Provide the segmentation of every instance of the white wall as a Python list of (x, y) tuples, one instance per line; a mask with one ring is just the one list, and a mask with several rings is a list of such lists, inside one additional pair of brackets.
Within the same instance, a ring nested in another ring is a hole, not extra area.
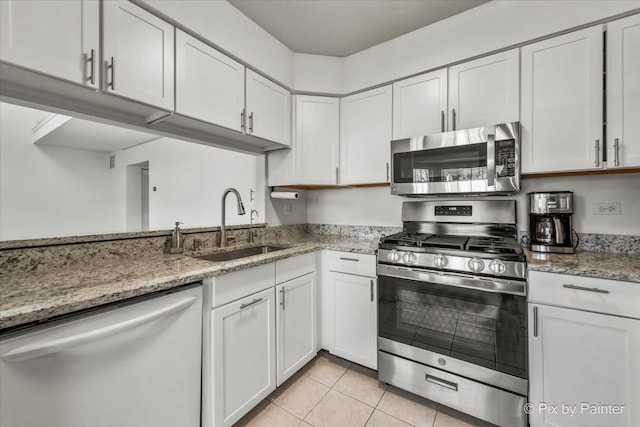
[(166, 15), (228, 52), (279, 82), (289, 87), (293, 86), (293, 78), (292, 51), (226, 1), (180, 0), (142, 0), (147, 4), (161, 13)]
[[(265, 222), (265, 197), (264, 156), (240, 153), (168, 138), (163, 138), (115, 153), (116, 168), (109, 170), (109, 154), (89, 151), (33, 144), (32, 127), (48, 113), (0, 102), (0, 240), (7, 240), (140, 231), (140, 222), (127, 217), (127, 213), (140, 215), (139, 208), (131, 209), (132, 195), (140, 195), (138, 188), (127, 192), (127, 166), (147, 162), (149, 166), (149, 185), (158, 191), (149, 191), (149, 229), (171, 229), (175, 221), (183, 222), (185, 227), (197, 227), (221, 225), (221, 195), (226, 188), (235, 187), (241, 194), (247, 213), (243, 216), (237, 216), (235, 197), (231, 195), (227, 196), (227, 224), (248, 224), (251, 208), (256, 209), (259, 214), (255, 222)], [(255, 190), (253, 203), (250, 196), (251, 187)]]
[(109, 170), (109, 154), (33, 144), (32, 127), (47, 113), (0, 102), (0, 240), (8, 240), (101, 233), (124, 231), (123, 226), (124, 217), (113, 202), (116, 196)]
[[(640, 235), (640, 173), (631, 174), (524, 179), (520, 193), (508, 198), (517, 200), (518, 228), (522, 230), (528, 229), (528, 205), (527, 192), (536, 191), (573, 191), (575, 204), (574, 227), (578, 233)], [(375, 188), (359, 188), (339, 190), (321, 190), (308, 192), (308, 222), (320, 224), (374, 225), (381, 226), (401, 226), (401, 203), (406, 200), (419, 200), (414, 198), (410, 199), (391, 195), (388, 186)], [(594, 215), (592, 204), (603, 202), (622, 202), (622, 215), (608, 216)]]
[(309, 54), (293, 53), (293, 87), (296, 91), (332, 94), (344, 94), (343, 79), (344, 81), (343, 68), (344, 62), (343, 58)]
[[(264, 157), (229, 151), (169, 138), (161, 139), (117, 152), (115, 173), (118, 183), (120, 203), (126, 205), (126, 166), (148, 161), (149, 167), (149, 229), (171, 229), (176, 221), (184, 222), (183, 228), (202, 227), (221, 224), (221, 197), (225, 189), (232, 187), (240, 192), (246, 212), (244, 216), (237, 215), (236, 200), (233, 194), (227, 195), (226, 210), (226, 224), (248, 224), (251, 209), (256, 209), (259, 215), (255, 222), (264, 222), (264, 178), (257, 176), (257, 162)], [(252, 188), (256, 191), (253, 203), (249, 192)]]
[(347, 93), (455, 62), (561, 31), (631, 10), (640, 7), (640, 1), (564, 0), (495, 0), (480, 6), (344, 58), (344, 89)]

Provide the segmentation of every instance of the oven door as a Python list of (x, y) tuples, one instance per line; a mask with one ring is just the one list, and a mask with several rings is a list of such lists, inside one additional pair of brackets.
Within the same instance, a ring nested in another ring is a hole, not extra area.
[(521, 394), (527, 395), (527, 342), (526, 284), (522, 281), (482, 278), (460, 274), (445, 274), (433, 271), (382, 265), (378, 265), (378, 333), (380, 350)]
[(518, 123), (510, 123), (493, 127), (485, 127), (392, 141), (391, 146), (391, 193), (401, 195), (492, 193), (505, 194), (512, 194), (519, 191), (519, 178), (520, 177)]

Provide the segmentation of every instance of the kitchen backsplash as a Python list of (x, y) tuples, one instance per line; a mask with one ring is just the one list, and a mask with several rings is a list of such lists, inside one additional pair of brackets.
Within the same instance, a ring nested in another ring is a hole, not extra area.
[[(170, 232), (157, 232), (155, 233), (140, 233), (141, 237), (136, 237), (135, 233), (128, 233), (125, 238), (105, 235), (109, 240), (96, 241), (98, 236), (91, 236), (90, 242), (82, 241), (83, 237), (58, 239), (40, 239), (39, 247), (26, 243), (19, 248), (12, 242), (4, 242), (0, 248), (0, 274), (11, 272), (43, 272), (50, 269), (63, 268), (72, 268), (77, 265), (88, 263), (112, 263), (123, 259), (138, 258), (164, 253), (168, 247)], [(364, 226), (325, 224), (298, 224), (293, 225), (253, 227), (256, 242), (271, 242), (307, 234), (327, 234), (373, 240), (401, 231), (401, 227)], [(640, 236), (599, 234), (579, 234), (578, 251), (640, 254)], [(209, 229), (185, 230), (185, 254), (207, 253), (219, 247), (220, 241), (219, 227)], [(235, 236), (236, 244), (247, 244), (249, 237), (249, 229), (245, 226), (235, 226), (227, 228), (227, 236)]]

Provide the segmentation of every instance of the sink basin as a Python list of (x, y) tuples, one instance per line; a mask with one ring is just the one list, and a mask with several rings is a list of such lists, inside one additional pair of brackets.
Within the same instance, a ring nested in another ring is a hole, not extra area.
[(265, 245), (261, 245), (259, 246), (253, 246), (230, 250), (218, 252), (211, 254), (202, 256), (198, 256), (195, 258), (216, 262), (233, 260), (256, 255), (265, 254), (289, 248), (291, 246)]

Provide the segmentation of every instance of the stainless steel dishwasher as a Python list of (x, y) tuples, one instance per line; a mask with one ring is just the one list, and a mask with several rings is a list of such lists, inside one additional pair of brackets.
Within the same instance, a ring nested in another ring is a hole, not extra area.
[(147, 298), (138, 299), (3, 336), (0, 340), (0, 427), (78, 427), (83, 426), (102, 427), (111, 426), (128, 427), (196, 427), (200, 425), (200, 403), (202, 316), (202, 285), (197, 285), (173, 293)]

